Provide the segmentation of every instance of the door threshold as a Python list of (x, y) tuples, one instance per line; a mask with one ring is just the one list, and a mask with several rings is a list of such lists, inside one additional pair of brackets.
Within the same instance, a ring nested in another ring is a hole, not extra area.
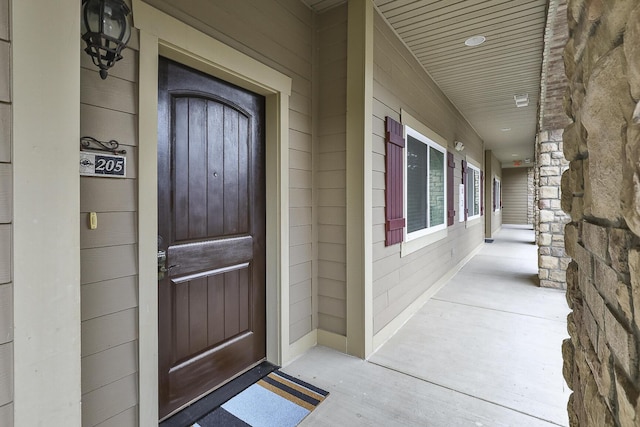
[(279, 368), (278, 366), (266, 361), (264, 361), (224, 385), (196, 401), (159, 423), (159, 427), (189, 427), (194, 423), (230, 399), (256, 382)]

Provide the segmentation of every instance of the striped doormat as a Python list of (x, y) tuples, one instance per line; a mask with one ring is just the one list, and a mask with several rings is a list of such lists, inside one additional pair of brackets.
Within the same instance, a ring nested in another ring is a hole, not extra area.
[(312, 385), (277, 370), (264, 377), (195, 423), (191, 427), (212, 427), (216, 426), (235, 427), (292, 427), (296, 426), (327, 397), (329, 393)]

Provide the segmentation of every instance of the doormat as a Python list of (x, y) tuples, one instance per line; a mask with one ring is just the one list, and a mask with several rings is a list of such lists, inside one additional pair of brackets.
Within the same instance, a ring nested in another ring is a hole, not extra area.
[(212, 427), (216, 426), (235, 427), (292, 427), (296, 426), (327, 397), (329, 393), (312, 385), (284, 373), (278, 370), (271, 373), (250, 386), (195, 423), (191, 427)]

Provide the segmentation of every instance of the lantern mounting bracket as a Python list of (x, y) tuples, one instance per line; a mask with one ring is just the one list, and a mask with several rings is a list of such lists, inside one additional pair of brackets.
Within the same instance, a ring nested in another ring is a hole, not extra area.
[(122, 149), (119, 149), (119, 143), (115, 140), (105, 141), (101, 141), (89, 136), (83, 136), (80, 140), (81, 150), (88, 150), (97, 151), (108, 152), (112, 153), (116, 155), (122, 155), (126, 154), (126, 150)]

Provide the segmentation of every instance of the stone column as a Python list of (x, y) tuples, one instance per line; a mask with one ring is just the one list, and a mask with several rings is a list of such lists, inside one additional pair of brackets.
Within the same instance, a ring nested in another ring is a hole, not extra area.
[(532, 225), (535, 224), (534, 220), (535, 214), (535, 191), (534, 172), (534, 168), (529, 167), (527, 172), (527, 193), (528, 197), (527, 204), (527, 223)]
[(571, 165), (562, 180), (562, 208), (571, 214), (571, 223), (565, 228), (566, 250), (573, 259), (567, 270), (567, 300), (572, 311), (568, 318), (568, 330), (571, 338), (564, 342), (563, 349), (565, 379), (573, 392), (568, 407), (571, 426), (590, 427), (631, 427), (640, 425), (640, 119), (640, 3), (636, 0), (570, 0), (568, 17), (571, 36), (566, 46), (564, 54), (566, 72), (570, 85), (564, 108), (573, 121), (564, 131), (564, 152)]
[(563, 152), (562, 130), (542, 131), (538, 136), (538, 144), (536, 156), (537, 180), (537, 206), (538, 210), (537, 237), (539, 261), (539, 272), (540, 286), (544, 287), (566, 289), (566, 269), (571, 259), (565, 255), (564, 244), (564, 228), (571, 218), (561, 209), (561, 175), (568, 168), (569, 162), (565, 160)]

